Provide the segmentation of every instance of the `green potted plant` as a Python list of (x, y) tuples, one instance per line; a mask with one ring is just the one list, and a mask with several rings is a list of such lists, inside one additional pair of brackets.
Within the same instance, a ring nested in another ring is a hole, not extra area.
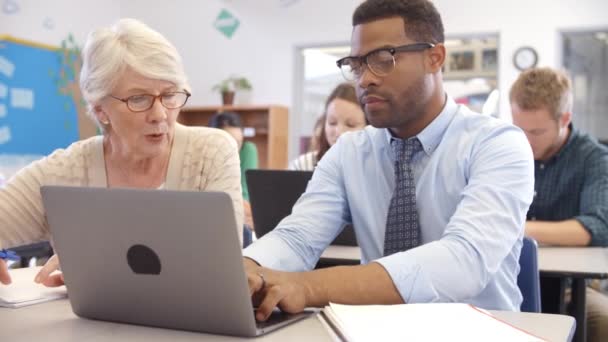
[(252, 86), (248, 79), (244, 77), (231, 76), (231, 77), (225, 79), (220, 82), (213, 87), (213, 91), (219, 91), (222, 96), (222, 101), (223, 105), (232, 105), (234, 101), (235, 92), (241, 90), (251, 90)]

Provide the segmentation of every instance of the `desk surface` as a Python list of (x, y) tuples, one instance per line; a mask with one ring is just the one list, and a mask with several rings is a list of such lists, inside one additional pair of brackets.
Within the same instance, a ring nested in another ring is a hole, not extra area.
[(360, 261), (361, 257), (361, 251), (359, 247), (347, 246), (335, 245), (331, 245), (322, 253), (321, 258), (341, 260), (356, 261)]
[(565, 276), (577, 278), (594, 278), (601, 279), (608, 278), (608, 248), (590, 247), (583, 247), (579, 248), (569, 247), (540, 247), (538, 251), (539, 261), (539, 269), (542, 276)]
[[(60, 300), (18, 309), (0, 308), (1, 335), (11, 341), (123, 341), (226, 341), (249, 340), (235, 337), (213, 335), (106, 322), (81, 319), (72, 314), (68, 299)], [(574, 329), (574, 319), (570, 316), (492, 311), (495, 316), (506, 322), (550, 341), (566, 341)], [(315, 315), (264, 336), (255, 340), (266, 341), (331, 341), (330, 335)]]

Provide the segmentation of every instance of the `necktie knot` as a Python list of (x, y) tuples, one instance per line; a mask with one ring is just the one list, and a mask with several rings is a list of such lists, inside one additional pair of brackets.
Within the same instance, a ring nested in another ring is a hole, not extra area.
[(422, 145), (417, 137), (413, 137), (408, 139), (392, 139), (391, 146), (395, 155), (396, 161), (401, 161), (409, 164), (411, 161), (414, 154), (422, 149)]

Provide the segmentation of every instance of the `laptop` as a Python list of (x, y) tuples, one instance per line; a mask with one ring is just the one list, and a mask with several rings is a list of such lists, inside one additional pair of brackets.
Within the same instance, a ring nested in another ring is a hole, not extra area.
[[(249, 192), (250, 201), (256, 236), (259, 238), (266, 234), (276, 227), (283, 218), (291, 214), (293, 206), (299, 198), (305, 191), (308, 183), (312, 176), (313, 171), (272, 170), (251, 169), (246, 171), (246, 179)], [(352, 225), (346, 225), (342, 231), (331, 244), (333, 245), (358, 246)]]
[(225, 192), (182, 192), (178, 191), (42, 186), (41, 192), (54, 245), (60, 258), (71, 305), (75, 314), (85, 318), (218, 334), (251, 337), (261, 335), (308, 316), (311, 312), (293, 315), (277, 313), (267, 322), (257, 325), (247, 282), (231, 199)]

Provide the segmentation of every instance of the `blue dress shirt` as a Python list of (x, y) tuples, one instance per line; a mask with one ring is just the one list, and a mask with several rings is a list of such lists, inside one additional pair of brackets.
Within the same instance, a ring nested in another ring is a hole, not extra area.
[(244, 250), (244, 255), (269, 268), (286, 271), (303, 271), (312, 269), (322, 253), (346, 223), (353, 223), (359, 245), (362, 251), (362, 263), (377, 262), (385, 268), (405, 303), (440, 302), (464, 302), (488, 309), (519, 311), (522, 297), (516, 282), (519, 271), (519, 258), (527, 211), (533, 198), (534, 182), (534, 167), (532, 151), (524, 134), (515, 126), (471, 111), (448, 98), (442, 112), (417, 136), (423, 147), (412, 159), (421, 232), (421, 246), (383, 258), (384, 239), (388, 209), (395, 185), (393, 165), (394, 158), (390, 143), (391, 135), (388, 129), (380, 129), (369, 126), (362, 131), (344, 134), (319, 163), (305, 192), (295, 205), (291, 215), (282, 220), (274, 230)]

